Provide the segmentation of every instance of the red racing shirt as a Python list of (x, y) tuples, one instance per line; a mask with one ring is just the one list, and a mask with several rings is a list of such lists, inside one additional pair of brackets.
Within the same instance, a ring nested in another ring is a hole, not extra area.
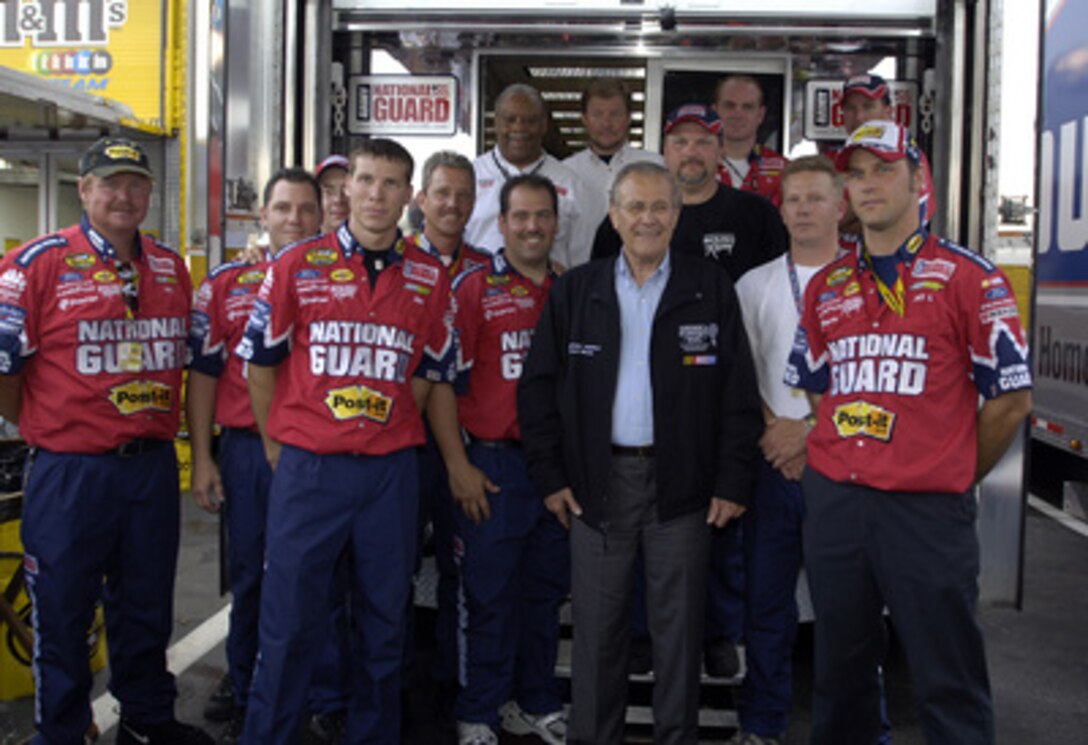
[(903, 285), (904, 313), (900, 316), (884, 302), (861, 248), (836, 260), (816, 274), (806, 289), (804, 311), (786, 371), (786, 383), (822, 395), (815, 428), (808, 439), (808, 465), (828, 478), (887, 490), (909, 492), (963, 492), (973, 483), (976, 457), (976, 420), (979, 393), (987, 399), (1032, 386), (1028, 349), (1012, 289), (1005, 275), (984, 257), (920, 231), (899, 249), (898, 273)]
[(734, 184), (734, 177), (729, 168), (724, 162), (719, 163), (718, 178), (721, 183), (746, 191), (756, 193), (771, 201), (777, 208), (781, 203), (780, 184), (783, 170), (789, 161), (784, 155), (756, 143), (748, 158), (749, 169), (742, 183)]
[(181, 378), (187, 355), (186, 343), (191, 295), (190, 278), (181, 256), (147, 236), (139, 235), (139, 252), (132, 264), (137, 274), (138, 311), (130, 312), (122, 294), (122, 282), (115, 268), (116, 249), (83, 218), (80, 224), (40, 238), (6, 254), (0, 262), (0, 374), (22, 374), (22, 403), (19, 431), (29, 444), (56, 452), (101, 453), (137, 438), (173, 439), (179, 427)]
[(231, 353), (241, 340), (266, 272), (268, 261), (257, 264), (235, 261), (220, 265), (211, 271), (202, 283), (197, 293), (191, 317), (189, 341), (192, 369), (218, 379), (216, 390), (215, 419), (221, 426), (256, 430), (256, 424), (250, 403), (245, 373), (245, 361)]
[(487, 264), (461, 275), (454, 284), (457, 311), (455, 325), (459, 336), (458, 389), (463, 392), (458, 401), (459, 418), (464, 429), (475, 438), (488, 440), (521, 439), (517, 418), (517, 386), (535, 327), (545, 304), (554, 276), (550, 274), (540, 286), (521, 274), (505, 260), (504, 250), (500, 250)]
[(270, 264), (236, 353), (253, 364), (275, 366), (281, 363), (267, 428), (272, 439), (320, 454), (343, 453), (379, 455), (424, 443), (423, 422), (412, 395), (411, 378), (416, 375), (435, 381), (452, 381), (455, 357), (452, 301), (448, 276), (441, 262), (398, 238), (381, 259), (387, 263), (371, 289), (361, 247), (344, 224), (336, 231), (285, 247)]

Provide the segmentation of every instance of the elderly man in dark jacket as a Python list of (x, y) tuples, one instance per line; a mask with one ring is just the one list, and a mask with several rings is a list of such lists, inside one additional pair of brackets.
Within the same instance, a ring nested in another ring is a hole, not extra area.
[(762, 422), (756, 379), (733, 286), (723, 270), (698, 258), (672, 254), (668, 245), (680, 211), (680, 194), (668, 170), (653, 163), (635, 163), (618, 173), (611, 194), (610, 217), (624, 241), (621, 255), (576, 268), (557, 280), (536, 330), (519, 387), (519, 418), (531, 475), (551, 511), (571, 530), (574, 635), (573, 704), (567, 743), (622, 743), (625, 707), (630, 601), (636, 556), (641, 549), (644, 558), (656, 681), (654, 693), (655, 743), (696, 743), (709, 525), (721, 526), (742, 514), (753, 488)]

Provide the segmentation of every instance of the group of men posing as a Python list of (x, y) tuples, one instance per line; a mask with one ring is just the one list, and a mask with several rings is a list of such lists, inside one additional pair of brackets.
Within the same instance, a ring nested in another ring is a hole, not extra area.
[[(932, 743), (993, 743), (994, 735), (982, 638), (976, 619), (978, 558), (972, 486), (997, 461), (1030, 408), (1028, 352), (1009, 283), (992, 263), (929, 233), (923, 156), (909, 133), (891, 121), (885, 81), (862, 75), (844, 93), (874, 103), (874, 121), (846, 121), (853, 134), (834, 158), (785, 159), (756, 145), (763, 95), (753, 78), (732, 77), (718, 85), (715, 106), (683, 105), (666, 119), (662, 161), (625, 143), (630, 103), (621, 87), (594, 81), (582, 101), (590, 148), (561, 164), (542, 150), (546, 108), (534, 89), (513, 85), (496, 100), (497, 146), (475, 160), (440, 152), (424, 165), (420, 192), (412, 195), (413, 159), (399, 144), (378, 139), (322, 162), (315, 175), (289, 168), (269, 180), (261, 213), (274, 257), (218, 266), (199, 288), (189, 322), (189, 279), (179, 256), (138, 233), (152, 188), (147, 158), (135, 143), (111, 138), (96, 143), (81, 160), (82, 223), (11, 252), (0, 263), (0, 414), (17, 422), (34, 450), (26, 477), (23, 537), (34, 604), (37, 742), (75, 743), (92, 731), (83, 635), (99, 595), (107, 607), (112, 691), (121, 703), (120, 743), (205, 743), (208, 735), (173, 718), (174, 682), (165, 665), (179, 527), (173, 448), (186, 343), (192, 356), (188, 395), (195, 498), (205, 509), (227, 511), (233, 600), (226, 684), (214, 701), (232, 742), (292, 742), (308, 712), (346, 711), (343, 742), (399, 742), (407, 628), (422, 506), (429, 511), (446, 585), (439, 590), (439, 674), (457, 678), (457, 737), (465, 745), (496, 743), (500, 729), (554, 743), (622, 743), (636, 576), (643, 579), (654, 684), (654, 742), (697, 742), (700, 673), (710, 642), (745, 640), (746, 664), (735, 744), (775, 743), (787, 727), (797, 574), (804, 555), (816, 614), (816, 672), (812, 742), (874, 744), (880, 737), (884, 606), (907, 653), (926, 737)], [(574, 628), (570, 725), (553, 679), (560, 604), (570, 592)], [(421, 233), (404, 237), (396, 225), (413, 195), (425, 216)], [(844, 175), (860, 236), (840, 240)], [(744, 528), (743, 590), (735, 578), (738, 522)], [(222, 427), (218, 463), (210, 452), (214, 422)], [(744, 604), (720, 603), (731, 587)]]

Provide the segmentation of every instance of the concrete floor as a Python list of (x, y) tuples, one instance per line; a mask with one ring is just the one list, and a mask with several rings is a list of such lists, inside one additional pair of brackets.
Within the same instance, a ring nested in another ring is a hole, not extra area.
[[(1083, 728), (1088, 720), (1088, 582), (1088, 539), (1029, 509), (1027, 518), (1024, 610), (986, 607), (980, 616), (987, 638), (999, 744), (1004, 745), (1078, 745), (1088, 740)], [(175, 608), (175, 640), (183, 639), (226, 605), (218, 593), (218, 519), (200, 511), (186, 498), (183, 509), (183, 534)], [(442, 728), (435, 714), (437, 695), (426, 674), (433, 612), (417, 609), (419, 662), (413, 675), (406, 741), (417, 743), (453, 743), (452, 733)], [(225, 670), (224, 645), (216, 643), (178, 676), (178, 717), (199, 724), (203, 703)], [(895, 745), (924, 744), (910, 692), (909, 671), (893, 642), (887, 668), (887, 690)], [(791, 745), (806, 743), (811, 692), (811, 633), (802, 628), (795, 656), (795, 700), (791, 726), (782, 742)], [(0, 745), (17, 745), (32, 736), (32, 702), (25, 699), (0, 703)], [(707, 708), (726, 709), (731, 705), (729, 688), (718, 686)], [(709, 729), (703, 742), (721, 742), (731, 733), (724, 729)], [(646, 728), (631, 727), (630, 742), (648, 742)], [(105, 690), (106, 672), (97, 675), (94, 698)], [(105, 732), (101, 742), (112, 743), (116, 729)], [(208, 724), (208, 730), (216, 736), (222, 726)], [(633, 701), (643, 695), (634, 689)]]

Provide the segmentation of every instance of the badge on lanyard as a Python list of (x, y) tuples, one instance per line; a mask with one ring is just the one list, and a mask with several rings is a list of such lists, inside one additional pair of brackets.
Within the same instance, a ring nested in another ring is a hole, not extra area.
[(142, 372), (142, 345), (138, 342), (121, 342), (118, 347), (119, 361), (119, 365), (122, 370), (126, 372)]

